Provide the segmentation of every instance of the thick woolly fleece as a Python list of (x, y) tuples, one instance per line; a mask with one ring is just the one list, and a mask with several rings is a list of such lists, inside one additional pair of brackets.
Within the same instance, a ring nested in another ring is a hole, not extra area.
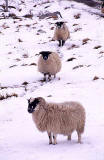
[(47, 132), (51, 132), (55, 134), (71, 135), (71, 133), (75, 130), (80, 134), (84, 132), (85, 120), (85, 111), (83, 107), (80, 103), (72, 101), (68, 102), (60, 103), (47, 103), (44, 99), (40, 97), (39, 99), (39, 103), (36, 107), (35, 110), (32, 114), (33, 121), (35, 122), (37, 128), (42, 132), (47, 131)]
[(54, 34), (53, 40), (63, 40), (66, 41), (69, 37), (70, 39), (70, 33), (68, 29), (68, 28), (64, 22), (63, 27), (64, 28), (58, 28), (56, 27)]
[(56, 75), (56, 73), (57, 73), (61, 70), (61, 66), (62, 66), (60, 58), (58, 54), (53, 52), (48, 56), (48, 59), (46, 60), (43, 59), (42, 54), (39, 58), (38, 63), (38, 71), (44, 74), (44, 73), (52, 75)]
[(101, 12), (104, 13), (104, 6), (102, 9), (101, 7)]

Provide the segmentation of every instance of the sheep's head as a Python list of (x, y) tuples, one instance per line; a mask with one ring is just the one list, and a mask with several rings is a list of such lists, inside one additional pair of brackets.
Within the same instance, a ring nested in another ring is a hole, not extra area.
[(104, 8), (104, 2), (102, 2), (101, 8)]
[(53, 52), (47, 51), (43, 51), (39, 53), (42, 55), (42, 56), (44, 60), (47, 60), (49, 55)]
[(60, 21), (62, 22), (57, 22), (55, 23), (57, 28), (62, 28), (64, 23), (65, 22)]
[(29, 113), (33, 113), (35, 110), (37, 106), (37, 105), (41, 103), (41, 105), (44, 104), (45, 100), (41, 97), (36, 97), (38, 98), (30, 98), (28, 101), (28, 111)]

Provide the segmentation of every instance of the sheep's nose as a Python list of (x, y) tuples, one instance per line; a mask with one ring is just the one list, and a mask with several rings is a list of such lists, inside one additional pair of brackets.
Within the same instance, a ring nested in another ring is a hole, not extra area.
[(61, 27), (62, 26), (58, 26), (59, 30)]
[(46, 60), (49, 58), (46, 56), (44, 56), (43, 59)]
[(32, 109), (28, 109), (28, 112), (31, 113), (34, 111)]

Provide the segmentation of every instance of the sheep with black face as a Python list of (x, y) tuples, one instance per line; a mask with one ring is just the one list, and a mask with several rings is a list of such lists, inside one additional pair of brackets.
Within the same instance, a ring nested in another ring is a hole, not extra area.
[(59, 46), (63, 46), (64, 45), (66, 40), (69, 38), (70, 38), (70, 33), (68, 28), (65, 23), (66, 22), (61, 21), (62, 22), (56, 22), (56, 28), (54, 34), (53, 40), (55, 40), (59, 41)]
[(104, 2), (102, 2), (101, 8), (101, 12), (104, 13)]
[(48, 74), (48, 79), (51, 80), (51, 75), (55, 75), (54, 76), (55, 79), (56, 73), (58, 73), (61, 69), (61, 61), (59, 55), (57, 53), (48, 51), (44, 51), (40, 52), (40, 54), (42, 56), (39, 57), (38, 64), (38, 71), (42, 73), (43, 75), (44, 73), (44, 79), (46, 82), (46, 77)]
[[(62, 134), (68, 136), (68, 140), (71, 140), (71, 136), (72, 132), (76, 130), (78, 135), (78, 143), (81, 143), (81, 135), (84, 131), (85, 123), (85, 110), (83, 106), (78, 102), (74, 101), (65, 102), (61, 103), (50, 103), (46, 102), (44, 98), (40, 97), (36, 97), (38, 98), (30, 98), (28, 101), (28, 112), (31, 113), (32, 113), (32, 117), (35, 124), (39, 131), (44, 132), (46, 131), (48, 134), (49, 140), (49, 144), (57, 144), (57, 140), (56, 138), (57, 134)], [(53, 139), (52, 141), (52, 137), (53, 135)]]

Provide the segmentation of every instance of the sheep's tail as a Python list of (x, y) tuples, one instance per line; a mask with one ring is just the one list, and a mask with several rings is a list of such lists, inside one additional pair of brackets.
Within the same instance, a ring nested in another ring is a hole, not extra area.
[(79, 133), (83, 133), (84, 131), (84, 125), (81, 127), (77, 128), (77, 130)]
[(84, 132), (85, 124), (85, 119), (84, 119), (82, 120), (81, 120), (77, 128), (77, 130), (79, 133), (83, 133)]

